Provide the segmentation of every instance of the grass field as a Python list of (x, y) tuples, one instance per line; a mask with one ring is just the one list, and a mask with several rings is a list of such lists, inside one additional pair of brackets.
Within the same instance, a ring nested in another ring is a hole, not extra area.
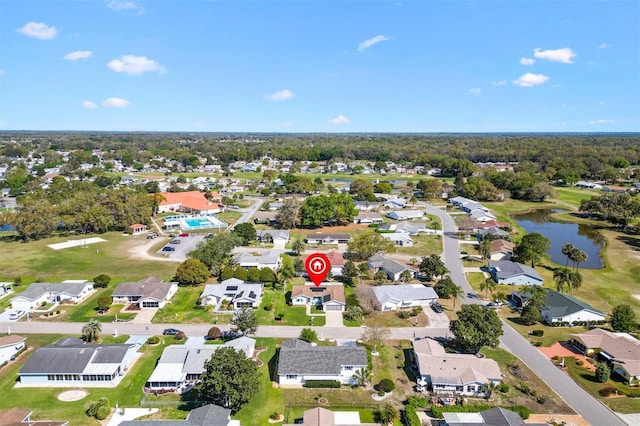
[[(255, 311), (260, 324), (265, 325), (278, 325), (301, 326), (309, 326), (307, 325), (322, 326), (325, 324), (325, 316), (317, 316), (311, 317), (306, 315), (306, 308), (302, 306), (287, 306), (285, 294), (280, 290), (276, 290), (265, 288), (262, 302), (260, 308)], [(283, 314), (282, 319), (278, 320), (275, 317), (280, 314)], [(268, 305), (272, 306), (270, 310), (265, 309)]]
[(218, 314), (214, 313), (211, 306), (199, 306), (195, 304), (203, 290), (203, 286), (196, 286), (194, 287), (180, 287), (170, 302), (158, 311), (151, 322), (156, 323), (183, 323), (198, 324), (202, 323), (217, 324), (228, 324), (232, 314)]
[(443, 249), (442, 238), (440, 235), (419, 235), (410, 237), (413, 239), (414, 245), (410, 247), (401, 247), (397, 248), (396, 253), (400, 254), (417, 256), (416, 258), (433, 254), (441, 254)]

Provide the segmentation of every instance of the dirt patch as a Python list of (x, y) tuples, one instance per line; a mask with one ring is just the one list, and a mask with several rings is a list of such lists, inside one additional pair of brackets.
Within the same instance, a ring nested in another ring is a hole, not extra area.
[(82, 400), (84, 398), (88, 395), (87, 391), (80, 389), (71, 390), (60, 393), (57, 398), (61, 401), (66, 402), (70, 402)]

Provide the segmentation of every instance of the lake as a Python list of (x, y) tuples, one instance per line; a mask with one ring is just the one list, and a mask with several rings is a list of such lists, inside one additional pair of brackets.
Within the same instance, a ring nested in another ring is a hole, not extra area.
[(569, 243), (588, 254), (588, 260), (578, 266), (581, 268), (590, 269), (601, 269), (603, 265), (600, 253), (604, 243), (604, 239), (593, 226), (571, 223), (551, 222), (551, 214), (563, 211), (555, 209), (541, 209), (522, 214), (512, 216), (525, 230), (528, 233), (538, 232), (550, 240), (552, 244), (551, 248), (548, 252), (552, 261), (560, 265), (565, 265), (567, 260), (566, 256), (562, 254), (561, 250), (563, 245)]

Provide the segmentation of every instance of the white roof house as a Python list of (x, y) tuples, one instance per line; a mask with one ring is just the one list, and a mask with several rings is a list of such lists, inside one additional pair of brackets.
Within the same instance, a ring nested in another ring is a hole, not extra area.
[(395, 233), (381, 233), (380, 235), (384, 238), (388, 240), (393, 242), (396, 246), (403, 247), (409, 247), (413, 246), (413, 241), (410, 235), (405, 233), (393, 232)]
[(372, 288), (374, 294), (380, 306), (380, 311), (386, 311), (411, 308), (415, 306), (428, 306), (438, 300), (438, 296), (433, 288), (425, 286), (421, 284), (416, 284), (412, 285), (390, 285), (376, 286)]
[(85, 299), (93, 290), (93, 283), (86, 280), (69, 280), (59, 283), (33, 283), (23, 292), (17, 296), (11, 299), (12, 308), (27, 311), (38, 308), (44, 302), (50, 303), (69, 302), (78, 303)]
[(247, 269), (254, 267), (259, 269), (264, 268), (269, 268), (275, 271), (280, 267), (281, 261), (279, 252), (271, 250), (265, 251), (256, 256), (250, 253), (244, 252), (238, 254), (233, 257), (234, 261), (240, 266)]
[(234, 309), (249, 307), (259, 307), (263, 291), (263, 283), (254, 283), (248, 284), (241, 280), (235, 278), (231, 278), (223, 281), (217, 284), (207, 284), (199, 297), (203, 305), (219, 305), (221, 301), (226, 300), (233, 304)]
[(488, 263), (488, 268), (493, 278), (498, 284), (521, 285), (542, 285), (543, 279), (534, 268), (508, 260), (490, 260)]
[(421, 210), (401, 210), (399, 211), (393, 211), (388, 213), (387, 216), (392, 219), (397, 220), (403, 220), (418, 219), (423, 217), (425, 212)]

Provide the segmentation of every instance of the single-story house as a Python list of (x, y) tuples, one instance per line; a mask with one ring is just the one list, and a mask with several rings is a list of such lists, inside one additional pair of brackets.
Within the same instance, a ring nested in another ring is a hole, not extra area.
[(178, 212), (182, 212), (194, 214), (209, 214), (218, 213), (222, 211), (220, 206), (206, 198), (204, 193), (197, 191), (188, 191), (184, 192), (164, 192), (158, 193), (165, 199), (159, 202), (158, 213)]
[(406, 200), (398, 198), (393, 198), (395, 199), (390, 199), (386, 201), (383, 205), (385, 208), (392, 209), (402, 209), (406, 207)]
[(256, 224), (274, 225), (278, 223), (277, 217), (278, 213), (276, 212), (268, 212), (258, 211), (255, 212), (253, 221), (255, 225)]
[(271, 242), (275, 244), (279, 244), (284, 245), (289, 242), (290, 236), (290, 230), (256, 230), (256, 237), (258, 241), (265, 242)]
[[(360, 413), (357, 411), (333, 411), (320, 407), (315, 408), (304, 411), (302, 419), (295, 419), (296, 422), (295, 425), (310, 426), (379, 426), (379, 423), (361, 423), (360, 418)], [(293, 426), (294, 424), (287, 424), (283, 426)]]
[(557, 292), (552, 290), (548, 290), (546, 295), (545, 304), (541, 310), (541, 314), (546, 323), (566, 322), (571, 324), (577, 321), (606, 321), (606, 314), (599, 311), (588, 304), (577, 299), (570, 295)]
[(532, 423), (526, 422), (526, 424), (519, 414), (513, 411), (499, 407), (476, 413), (465, 413), (461, 415), (460, 413), (448, 412), (443, 412), (444, 422), (440, 426), (481, 426), (485, 425), (490, 426), (545, 426), (549, 423)]
[(0, 366), (5, 362), (10, 360), (12, 356), (16, 354), (26, 347), (26, 337), (14, 334), (11, 334), (0, 337)]
[(37, 348), (18, 373), (21, 385), (33, 387), (44, 386), (73, 387), (116, 387), (137, 357), (136, 353), (141, 345), (137, 344), (87, 344), (78, 338), (68, 337), (55, 342), (52, 346)]
[(424, 211), (420, 210), (403, 210), (399, 211), (392, 211), (387, 214), (387, 218), (388, 217), (395, 220), (404, 220), (419, 219), (424, 216)]
[(505, 239), (510, 237), (510, 233), (501, 229), (497, 227), (491, 227), (485, 228), (479, 230), (477, 234), (477, 238), (480, 243), (488, 234), (494, 239), (502, 238), (500, 239)]
[(166, 391), (185, 390), (190, 385), (196, 384), (205, 370), (205, 363), (210, 360), (215, 351), (222, 347), (230, 347), (239, 352), (243, 352), (247, 358), (254, 359), (255, 345), (255, 339), (243, 336), (220, 345), (169, 345), (164, 350), (145, 386), (145, 391)]
[(430, 305), (438, 300), (438, 296), (432, 287), (427, 287), (421, 284), (415, 284), (411, 285), (388, 285), (376, 286), (372, 288), (374, 294), (379, 304), (381, 311), (385, 311), (407, 309), (417, 306), (421, 306), (425, 307)]
[(488, 267), (493, 279), (499, 284), (520, 285), (542, 285), (543, 279), (537, 272), (535, 269), (526, 265), (508, 260), (489, 260)]
[(331, 267), (331, 272), (332, 276), (342, 276), (343, 272), (343, 269), (345, 262), (343, 255), (337, 251), (330, 251), (325, 254), (329, 260)]
[(120, 283), (112, 293), (112, 302), (115, 304), (133, 304), (142, 309), (147, 308), (162, 308), (171, 299), (178, 289), (178, 282), (164, 282), (160, 279), (155, 277), (149, 277), (145, 279), (137, 282)]
[(312, 346), (311, 344), (298, 339), (289, 339), (282, 343), (277, 366), (277, 374), (279, 386), (288, 385), (303, 385), (309, 380), (334, 380), (344, 384), (354, 384), (353, 374), (360, 369), (367, 367), (367, 355), (365, 347), (361, 346)]
[(468, 203), (475, 203), (475, 201), (461, 196), (458, 196), (451, 198), (448, 200), (453, 206), (457, 207), (461, 207), (463, 204)]
[(251, 253), (244, 252), (234, 255), (233, 260), (237, 265), (246, 269), (254, 267), (260, 269), (265, 268), (269, 268), (275, 271), (280, 267), (281, 263), (280, 253), (273, 250), (267, 250), (256, 256)]
[(23, 292), (17, 296), (11, 299), (11, 304), (14, 309), (28, 311), (40, 307), (44, 302), (51, 303), (79, 303), (90, 295), (94, 291), (93, 283), (86, 280), (67, 280), (60, 283), (33, 283)]
[(496, 220), (496, 216), (491, 213), (491, 212), (478, 208), (474, 209), (469, 212), (470, 217), (474, 219), (479, 222), (486, 222), (490, 220)]
[(236, 278), (231, 278), (216, 284), (207, 284), (200, 296), (200, 300), (203, 306), (212, 305), (218, 305), (225, 300), (232, 304), (235, 309), (250, 307), (255, 308), (259, 307), (263, 293), (263, 283), (253, 283), (249, 284)]
[(385, 233), (379, 234), (384, 238), (388, 240), (393, 242), (395, 246), (402, 247), (412, 247), (414, 243), (410, 235), (405, 233), (394, 232), (392, 233)]
[(637, 386), (640, 385), (640, 341), (626, 333), (615, 333), (599, 328), (594, 328), (584, 333), (572, 335), (571, 344), (585, 355), (593, 357), (597, 359), (608, 363), (614, 373), (625, 379), (625, 384)]
[(291, 302), (293, 306), (314, 305), (320, 307), (325, 311), (344, 311), (346, 307), (346, 299), (343, 285), (338, 283), (335, 284), (323, 283), (319, 286), (312, 285), (303, 285), (293, 286), (291, 294)]
[(316, 233), (314, 234), (307, 234), (306, 241), (309, 244), (321, 244), (326, 245), (343, 244), (347, 244), (351, 238), (351, 234), (330, 234)]
[(602, 185), (597, 183), (584, 181), (579, 181), (574, 185), (579, 188), (596, 189), (602, 189), (603, 187)]
[(513, 254), (515, 248), (515, 244), (510, 241), (502, 239), (499, 239), (490, 241), (489, 254), (489, 260), (510, 260)]
[(376, 209), (380, 206), (377, 202), (363, 201), (354, 201), (354, 206), (357, 210), (362, 211), (371, 211)]
[(502, 374), (496, 361), (488, 358), (479, 358), (471, 354), (447, 353), (442, 345), (433, 339), (427, 338), (412, 342), (418, 371), (417, 384), (422, 387), (430, 387), (435, 393), (453, 393), (468, 396), (481, 397), (485, 395), (484, 386), (490, 382), (498, 384), (502, 382)]
[(37, 420), (32, 420), (31, 417), (34, 411), (15, 407), (7, 410), (0, 411), (0, 426), (19, 426), (23, 425), (28, 426), (66, 426), (70, 423), (67, 421)]
[(208, 404), (194, 409), (189, 412), (185, 420), (127, 420), (119, 423), (120, 426), (156, 426), (159, 424), (165, 426), (240, 426), (239, 420), (230, 420), (231, 409), (212, 404)]
[(378, 213), (365, 211), (360, 211), (358, 215), (354, 217), (354, 223), (359, 224), (367, 225), (374, 224), (383, 224), (383, 218)]
[(147, 232), (149, 228), (148, 229), (147, 225), (136, 223), (138, 224), (133, 224), (128, 227), (131, 231), (133, 235), (138, 235)]
[(394, 281), (398, 281), (402, 273), (407, 270), (411, 272), (412, 276), (415, 276), (418, 271), (404, 264), (393, 259), (377, 254), (368, 259), (368, 263), (369, 269), (376, 271), (381, 270), (385, 272), (390, 280)]
[(267, 209), (270, 211), (277, 211), (281, 209), (284, 205), (284, 203), (282, 202), (273, 202), (268, 204)]
[(417, 235), (421, 232), (428, 232), (425, 223), (421, 222), (415, 222), (403, 221), (396, 223), (385, 223), (380, 225), (376, 230), (378, 232), (391, 232), (402, 233), (413, 236)]

